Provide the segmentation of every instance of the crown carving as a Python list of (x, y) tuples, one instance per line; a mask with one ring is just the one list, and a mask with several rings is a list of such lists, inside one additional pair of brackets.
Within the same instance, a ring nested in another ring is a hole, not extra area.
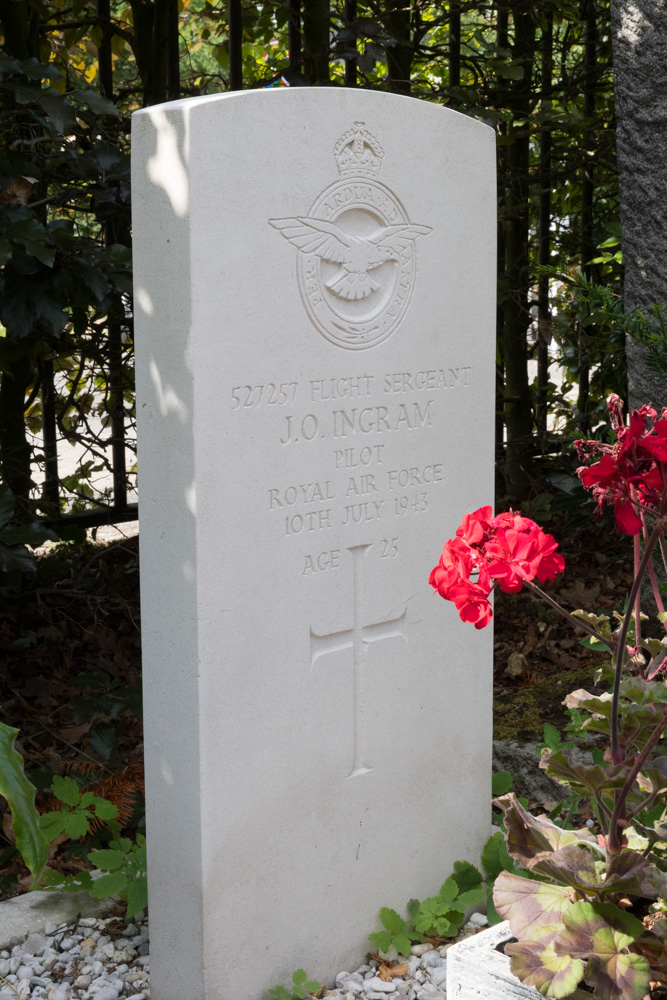
[(384, 153), (379, 143), (365, 126), (365, 122), (355, 122), (353, 127), (344, 133), (337, 142), (334, 148), (334, 154), (341, 176), (357, 176), (376, 177), (380, 170)]

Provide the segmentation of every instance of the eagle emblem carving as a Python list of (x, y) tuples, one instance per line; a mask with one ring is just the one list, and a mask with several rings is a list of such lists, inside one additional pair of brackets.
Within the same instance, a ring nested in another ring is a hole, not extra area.
[(303, 254), (314, 254), (326, 261), (340, 265), (338, 272), (326, 281), (326, 287), (337, 296), (348, 301), (365, 299), (380, 287), (369, 272), (389, 260), (396, 259), (420, 236), (431, 233), (430, 227), (408, 223), (385, 226), (372, 235), (365, 237), (348, 233), (333, 223), (313, 218), (297, 217), (295, 218), (273, 219), (268, 222)]

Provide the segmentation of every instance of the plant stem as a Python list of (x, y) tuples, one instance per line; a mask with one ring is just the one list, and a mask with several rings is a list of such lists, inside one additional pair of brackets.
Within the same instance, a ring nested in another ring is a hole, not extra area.
[[(663, 613), (665, 609), (659, 589), (654, 569), (653, 560), (649, 560), (648, 571), (652, 589), (657, 608), (659, 613)], [(643, 516), (642, 518), (643, 535), (645, 544), (648, 542), (648, 531)], [(660, 541), (661, 547), (664, 546), (664, 539), (661, 535)], [(667, 623), (663, 623), (663, 627), (667, 630)]]
[(634, 765), (627, 778), (623, 787), (617, 791), (614, 808), (610, 822), (610, 829), (607, 844), (608, 854), (618, 854), (621, 849), (621, 838), (619, 834), (619, 821), (628, 795), (635, 779), (667, 726), (667, 709), (664, 709), (662, 719), (654, 731)]
[[(638, 588), (634, 604), (635, 634), (635, 644), (637, 655), (637, 665), (641, 676), (644, 676), (643, 672), (639, 663), (640, 650), (641, 646), (641, 620), (640, 616), (641, 612), (640, 603), (640, 591)], [(633, 567), (635, 579), (637, 577), (641, 561), (640, 556), (640, 542), (639, 533), (633, 537)], [(645, 522), (645, 517), (642, 510), (641, 521), (642, 519), (642, 526), (646, 531)]]
[(663, 564), (666, 572), (667, 570), (667, 549), (665, 545), (664, 537), (662, 535), (659, 542)]
[(655, 790), (644, 799), (633, 811), (628, 814), (627, 818), (629, 822), (636, 816), (647, 808), (652, 805), (656, 798), (659, 790)]
[(655, 525), (645, 547), (645, 551), (637, 570), (629, 596), (627, 607), (620, 630), (616, 652), (616, 661), (612, 702), (611, 725), (611, 763), (616, 764), (623, 763), (624, 755), (622, 755), (619, 746), (619, 730), (618, 709), (621, 679), (626, 647), (626, 642), (629, 625), (633, 612), (635, 601), (640, 590), (641, 581), (652, 557), (652, 551), (665, 529), (660, 519)]
[(546, 603), (556, 610), (568, 620), (573, 627), (578, 628), (584, 631), (601, 642), (612, 652), (616, 649), (616, 640), (611, 636), (603, 636), (600, 632), (583, 620), (578, 618), (570, 613), (565, 609), (553, 598), (532, 581), (523, 581), (532, 590)]

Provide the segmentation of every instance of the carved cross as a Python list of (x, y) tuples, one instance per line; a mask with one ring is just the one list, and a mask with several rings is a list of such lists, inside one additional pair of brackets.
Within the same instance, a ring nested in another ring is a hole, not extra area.
[(365, 554), (372, 546), (368, 544), (347, 548), (352, 557), (353, 575), (352, 585), (353, 625), (351, 629), (321, 635), (310, 629), (311, 649), (311, 669), (322, 656), (350, 648), (353, 652), (353, 762), (349, 777), (360, 775), (374, 769), (370, 766), (366, 745), (366, 733), (364, 723), (366, 716), (365, 681), (365, 659), (368, 644), (390, 638), (407, 638), (404, 631), (406, 609), (397, 617), (363, 625), (364, 605), (362, 578), (362, 561)]

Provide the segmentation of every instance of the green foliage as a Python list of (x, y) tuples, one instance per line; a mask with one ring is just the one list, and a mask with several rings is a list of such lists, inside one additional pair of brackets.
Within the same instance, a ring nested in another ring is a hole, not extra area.
[(520, 869), (520, 865), (509, 856), (505, 841), (505, 835), (501, 832), (497, 832), (490, 837), (483, 850), (481, 860), (486, 876), (485, 882), (486, 896), (486, 912), (490, 926), (501, 922), (502, 918), (497, 911), (493, 899), (493, 891), (496, 880), (502, 872), (515, 872)]
[(511, 789), (513, 782), (512, 774), (508, 771), (500, 771), (492, 774), (492, 795), (495, 796), (503, 795)]
[(23, 759), (13, 745), (19, 731), (0, 722), (0, 792), (7, 801), (11, 813), (17, 848), (35, 879), (39, 879), (45, 867), (48, 856), (48, 842), (40, 829), (40, 818), (35, 806), (35, 788), (25, 776)]
[(268, 990), (268, 993), (277, 1000), (292, 1000), (297, 997), (297, 1000), (304, 1000), (307, 994), (319, 991), (322, 987), (321, 984), (315, 981), (309, 981), (305, 972), (303, 969), (298, 969), (293, 973), (291, 991), (280, 985)]
[[(87, 855), (89, 862), (104, 873), (96, 879), (86, 870), (67, 877), (53, 870), (45, 870), (42, 881), (45, 889), (73, 892), (86, 891), (91, 897), (99, 899), (117, 895), (127, 902), (127, 916), (131, 917), (147, 906), (146, 841), (142, 834), (137, 834), (136, 842), (118, 835), (108, 843), (108, 847), (91, 851)], [(92, 821), (100, 821), (116, 836), (120, 830), (117, 807), (106, 799), (87, 791), (82, 793), (76, 781), (70, 777), (55, 776), (52, 785), (53, 794), (61, 803), (64, 808), (45, 813), (39, 818), (42, 834), (51, 841), (63, 834), (72, 839), (82, 838), (90, 833)]]
[[(408, 923), (401, 918), (395, 910), (387, 908), (382, 908), (379, 915), (382, 925), (386, 930), (369, 935), (369, 939), (377, 950), (387, 953), (393, 944), (398, 954), (409, 955), (413, 941), (421, 940), (421, 936), (410, 931)], [(411, 907), (408, 903), (408, 912)], [(419, 901), (410, 901), (414, 903)]]
[(442, 884), (438, 895), (422, 901), (415, 923), (415, 929), (426, 936), (438, 935), (446, 937), (455, 936), (463, 922), (466, 908), (483, 901), (485, 894), (482, 885), (482, 876), (476, 868), (469, 863), (460, 861), (454, 863), (454, 874)]
[(438, 894), (423, 901), (411, 899), (407, 905), (410, 922), (405, 921), (395, 910), (387, 908), (380, 909), (380, 920), (385, 930), (369, 935), (369, 940), (380, 951), (386, 953), (392, 945), (400, 955), (408, 955), (413, 942), (422, 941), (429, 937), (438, 936), (448, 937), (455, 936), (463, 922), (466, 909), (482, 901), (485, 896), (482, 877), (478, 869), (468, 862), (456, 861), (452, 875), (442, 885)]
[(72, 839), (77, 839), (85, 836), (90, 832), (91, 822), (95, 819), (100, 820), (113, 830), (118, 830), (118, 824), (114, 822), (118, 816), (118, 808), (105, 799), (95, 795), (91, 792), (81, 792), (76, 781), (70, 777), (54, 776), (52, 790), (54, 795), (62, 804), (63, 808), (42, 814), (40, 821), (41, 830), (48, 841), (52, 841), (62, 834)]
[(82, 871), (74, 876), (64, 876), (58, 872), (47, 870), (44, 875), (44, 888), (48, 890), (58, 890), (68, 892), (77, 892), (84, 891), (93, 898), (100, 899), (117, 895), (127, 902), (127, 916), (131, 917), (147, 907), (147, 881), (146, 840), (141, 834), (137, 834), (136, 842), (121, 837), (111, 841), (108, 848), (90, 852), (87, 856), (90, 863), (106, 873), (94, 879), (88, 871)]

